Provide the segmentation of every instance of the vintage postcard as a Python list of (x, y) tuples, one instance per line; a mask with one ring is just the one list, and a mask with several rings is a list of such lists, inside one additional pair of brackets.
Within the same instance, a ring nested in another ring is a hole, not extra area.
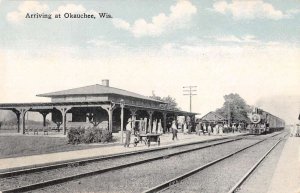
[(0, 192), (186, 192), (221, 193), (232, 192), (255, 193), (298, 193), (300, 189), (300, 1), (294, 0), (138, 0), (55, 0), (0, 0)]

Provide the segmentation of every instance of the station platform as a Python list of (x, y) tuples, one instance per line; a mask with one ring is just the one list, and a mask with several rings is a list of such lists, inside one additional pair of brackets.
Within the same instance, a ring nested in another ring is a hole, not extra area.
[(287, 140), (280, 157), (276, 168), (269, 188), (267, 193), (300, 193), (300, 137), (289, 137)]
[[(59, 163), (73, 160), (77, 160), (87, 158), (100, 156), (104, 156), (123, 153), (135, 151), (152, 148), (158, 148), (157, 143), (151, 142), (150, 148), (143, 143), (138, 143), (135, 148), (131, 143), (129, 148), (125, 148), (121, 143), (114, 143), (110, 145), (104, 145), (100, 147), (88, 149), (71, 151), (45, 154), (34, 155), (30, 156), (25, 156), (10, 158), (6, 158), (0, 159), (0, 172), (8, 171), (18, 169), (44, 165), (51, 164)], [(239, 135), (243, 135), (246, 133), (226, 133), (222, 136), (218, 135), (214, 136), (215, 135), (202, 135), (188, 134), (178, 133), (178, 140), (172, 140), (172, 133), (167, 133), (169, 134), (164, 134), (160, 137), (161, 139), (160, 147), (165, 146), (171, 146), (179, 144), (191, 143), (192, 142), (210, 140), (218, 138), (224, 138), (231, 137)]]

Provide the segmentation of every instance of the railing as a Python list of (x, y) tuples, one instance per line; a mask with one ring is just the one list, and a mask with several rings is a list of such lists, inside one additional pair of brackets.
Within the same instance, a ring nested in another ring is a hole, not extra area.
[(49, 132), (53, 131), (57, 131), (56, 132), (63, 130), (62, 129), (60, 126), (59, 128), (56, 126), (48, 126), (44, 127), (36, 126), (26, 126), (25, 130), (25, 134), (28, 133), (26, 134), (30, 134), (30, 132), (33, 132), (34, 135), (38, 135), (40, 133), (38, 132), (43, 132), (45, 136), (47, 134), (48, 136)]

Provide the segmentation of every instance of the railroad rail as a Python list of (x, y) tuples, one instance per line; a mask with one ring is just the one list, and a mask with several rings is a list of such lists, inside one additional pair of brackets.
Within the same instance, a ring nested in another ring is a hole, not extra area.
[[(244, 139), (243, 135), (238, 137), (231, 137), (219, 139), (209, 140), (189, 143), (172, 146), (166, 147), (162, 147), (153, 149), (141, 150), (133, 152), (126, 153), (109, 156), (104, 157), (100, 157), (77, 161), (64, 163), (60, 164), (41, 167), (16, 171), (1, 173), (0, 177), (11, 177), (19, 175), (26, 174), (34, 172), (38, 172), (65, 167), (71, 164), (76, 164), (80, 165), (84, 163), (88, 163), (93, 162), (114, 158), (145, 153), (167, 149), (199, 144), (204, 143), (212, 143), (212, 144), (207, 145), (176, 152), (153, 157), (148, 159), (132, 162), (112, 167), (109, 167), (104, 169), (96, 170), (69, 176), (54, 179), (24, 186), (14, 188), (5, 190), (2, 190), (2, 193), (15, 192), (23, 192), (42, 188), (48, 186), (55, 185), (61, 183), (66, 182), (85, 177), (99, 174), (124, 168), (141, 164), (161, 159), (165, 159), (169, 157), (178, 155), (198, 150), (227, 143), (233, 142), (239, 140)], [(215, 142), (220, 141), (222, 142), (213, 143), (211, 142)]]
[[(204, 165), (185, 173), (185, 174), (178, 176), (170, 180), (164, 182), (158, 185), (147, 190), (143, 191), (143, 193), (152, 193), (156, 192), (161, 191), (170, 187), (187, 178), (188, 177), (192, 176), (192, 175), (197, 173), (204, 169), (209, 167), (215, 164), (224, 160), (237, 154), (258, 144), (262, 143), (262, 142), (281, 134), (285, 132), (281, 132), (276, 134), (261, 140), (257, 142), (239, 150), (222, 157), (218, 159), (212, 161)], [(241, 183), (237, 185), (234, 186), (239, 187)], [(276, 143), (276, 144), (277, 145), (279, 142)], [(241, 180), (239, 181), (243, 181), (245, 180)], [(283, 136), (286, 137), (286, 136), (287, 135)], [(282, 140), (281, 138), (280, 141)], [(273, 148), (274, 149), (275, 145)]]
[(70, 161), (56, 162), (57, 163), (47, 164), (37, 165), (33, 167), (25, 167), (17, 168), (16, 170), (0, 172), (0, 178), (11, 177), (23, 174), (25, 174), (44, 171), (61, 168), (71, 166), (69, 165), (74, 165), (78, 166), (89, 163), (101, 161), (109, 159), (119, 158), (121, 157), (135, 155), (143, 153), (153, 152), (168, 149), (177, 148), (187, 146), (218, 141), (230, 139), (241, 139), (245, 136), (247, 136), (251, 134), (246, 134), (242, 136), (227, 137), (212, 139), (187, 143), (161, 147), (153, 148), (144, 150), (140, 150), (110, 155), (104, 156), (99, 156), (74, 160)]
[[(259, 160), (253, 165), (243, 177), (226, 193), (233, 193), (237, 191), (238, 189), (245, 181), (255, 170), (263, 161), (272, 151), (283, 139), (279, 139), (279, 141), (275, 142), (277, 143), (273, 145)], [(284, 139), (288, 134), (283, 137)]]

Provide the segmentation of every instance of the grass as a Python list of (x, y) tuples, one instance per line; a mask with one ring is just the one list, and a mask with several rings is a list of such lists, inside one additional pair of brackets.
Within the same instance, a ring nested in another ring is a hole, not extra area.
[(0, 133), (17, 133), (17, 131), (15, 128), (14, 130), (6, 129), (8, 130), (0, 129)]
[(93, 148), (103, 146), (103, 144), (96, 144), (90, 145), (84, 144), (76, 145), (68, 144), (67, 138), (57, 137), (34, 136), (0, 136), (0, 158), (16, 157), (21, 156), (34, 155), (39, 154), (59, 152), (77, 150)]

